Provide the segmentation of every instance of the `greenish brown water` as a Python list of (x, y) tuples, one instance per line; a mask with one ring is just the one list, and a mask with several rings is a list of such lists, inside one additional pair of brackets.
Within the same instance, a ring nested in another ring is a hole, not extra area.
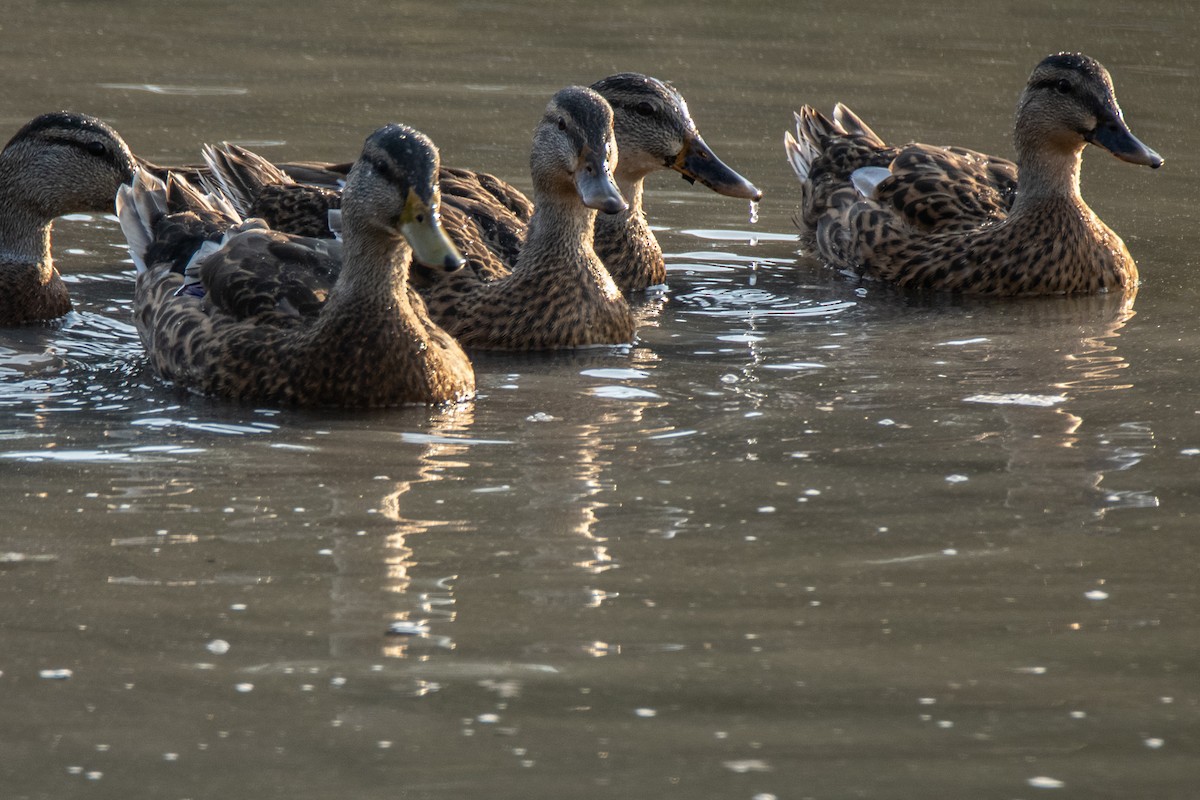
[[(119, 229), (109, 217), (75, 217), (56, 224), (56, 252), (78, 310), (58, 323), (0, 332), (0, 798), (778, 798), (1193, 798), (1200, 765), (1200, 596), (1197, 587), (1200, 443), (1195, 203), (1198, 12), (1178, 3), (859, 4), (801, 9), (789, 3), (190, 3), (113, 2), (13, 3), (0, 22), (6, 132), (39, 112), (66, 107), (108, 118), (138, 153), (164, 163), (195, 161), (203, 141), (249, 141), (271, 157), (349, 159), (378, 124), (403, 120), (431, 135), (447, 163), (487, 169), (526, 187), (529, 133), (554, 89), (630, 69), (674, 81), (714, 150), (767, 193), (755, 225), (746, 206), (663, 175), (649, 180), (646, 205), (667, 255), (671, 293), (643, 303), (639, 345), (627, 351), (476, 359), (480, 399), (457, 410), (338, 414), (246, 408), (179, 394), (148, 372), (129, 319), (133, 277)], [(1157, 173), (1087, 153), (1084, 194), (1138, 257), (1144, 283), (1137, 297), (980, 303), (916, 299), (857, 284), (797, 254), (791, 221), (798, 195), (780, 143), (796, 106), (846, 101), (882, 134), (1008, 153), (1012, 107), (1030, 69), (1044, 54), (1081, 49), (1109, 66), (1130, 128), (1168, 160)]]

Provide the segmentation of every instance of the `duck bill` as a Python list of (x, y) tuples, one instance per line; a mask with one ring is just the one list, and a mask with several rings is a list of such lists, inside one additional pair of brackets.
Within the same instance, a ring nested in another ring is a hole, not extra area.
[(697, 133), (686, 140), (683, 148), (674, 160), (666, 162), (668, 167), (678, 172), (689, 182), (698, 182), (721, 195), (755, 201), (761, 200), (762, 192), (745, 178), (722, 162)]
[(422, 200), (415, 191), (410, 191), (401, 219), (400, 230), (412, 249), (414, 259), (421, 265), (446, 272), (454, 272), (467, 263), (441, 225), (437, 197), (428, 203)]
[(592, 152), (585, 155), (582, 163), (575, 173), (575, 186), (584, 206), (609, 214), (619, 213), (627, 209), (628, 205), (614, 181), (606, 159)]
[(1087, 138), (1088, 141), (1108, 151), (1121, 160), (1135, 164), (1158, 168), (1164, 163), (1163, 158), (1156, 152), (1137, 139), (1120, 118), (1099, 125)]

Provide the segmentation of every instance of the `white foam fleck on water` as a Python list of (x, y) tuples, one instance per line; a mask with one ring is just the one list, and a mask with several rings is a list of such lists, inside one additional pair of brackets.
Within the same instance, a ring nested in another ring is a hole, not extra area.
[(1028, 779), (1027, 784), (1033, 788), (1052, 789), (1056, 789), (1066, 787), (1063, 781), (1047, 776), (1039, 776)]
[(757, 773), (771, 772), (772, 769), (768, 762), (762, 759), (740, 759), (722, 762), (724, 767), (738, 774)]
[(659, 399), (660, 395), (650, 391), (623, 386), (601, 386), (590, 388), (589, 393), (595, 396), (610, 399), (628, 400), (645, 399)]
[(649, 373), (643, 370), (615, 368), (597, 368), (580, 371), (580, 375), (591, 377), (595, 377), (610, 380), (620, 380), (627, 379), (632, 380), (643, 379), (649, 377)]
[(1099, 590), (1094, 590), (1085, 592), (1084, 596), (1090, 600), (1104, 600), (1109, 598), (1109, 593)]
[(1047, 408), (1066, 402), (1068, 398), (1064, 395), (1041, 395), (1022, 393), (983, 393), (964, 398), (962, 402), (967, 402), (997, 405), (1010, 405), (1040, 408)]
[(228, 653), (231, 648), (230, 642), (222, 639), (214, 639), (206, 644), (206, 648), (210, 653), (221, 655)]

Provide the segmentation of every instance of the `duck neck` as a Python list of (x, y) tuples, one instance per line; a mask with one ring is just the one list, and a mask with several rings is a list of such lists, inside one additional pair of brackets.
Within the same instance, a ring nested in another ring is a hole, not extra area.
[(54, 271), (51, 255), (51, 226), (56, 214), (48, 212), (37, 201), (36, 195), (30, 195), (27, 178), (22, 175), (19, 165), (0, 153), (0, 207), (4, 213), (0, 215), (0, 264), (28, 269), (44, 283), (52, 278)]
[(343, 218), (343, 268), (330, 294), (326, 307), (321, 316), (322, 320), (334, 319), (343, 314), (351, 314), (357, 317), (379, 315), (399, 317), (409, 306), (407, 283), (411, 252), (406, 242), (394, 233), (371, 222)]
[(666, 277), (662, 251), (649, 225), (643, 210), (643, 185), (645, 174), (617, 174), (616, 181), (628, 204), (627, 210), (614, 214), (598, 214), (595, 223), (595, 250), (622, 291), (639, 290), (665, 282)]
[(525, 280), (578, 283), (584, 286), (598, 286), (607, 292), (613, 285), (612, 279), (596, 255), (593, 228), (597, 212), (582, 205), (575, 193), (535, 191), (535, 211), (529, 223), (526, 240), (513, 273)]
[(1027, 208), (1049, 202), (1065, 200), (1077, 204), (1083, 204), (1080, 192), (1080, 177), (1082, 146), (1068, 150), (1029, 149), (1019, 154), (1018, 163), (1019, 187), (1011, 214), (1016, 214)]

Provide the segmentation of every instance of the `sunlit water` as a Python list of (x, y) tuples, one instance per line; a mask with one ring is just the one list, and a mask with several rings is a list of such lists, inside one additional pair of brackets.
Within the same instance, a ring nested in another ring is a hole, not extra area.
[[(130, 322), (133, 270), (111, 217), (79, 215), (56, 224), (56, 250), (77, 310), (56, 323), (0, 332), (0, 598), (0, 780), (6, 797), (518, 798), (1193, 797), (1198, 770), (1197, 467), (1200, 463), (1194, 213), (1195, 12), (1170, 4), (1027, 4), (990, 10), (867, 3), (820, 13), (787, 4), (506, 5), (221, 8), (128, 2), (33, 9), (6, 17), (7, 130), (48, 108), (74, 107), (110, 118), (137, 151), (162, 162), (194, 160), (202, 140), (237, 139), (283, 157), (348, 158), (375, 125), (398, 118), (431, 133), (448, 163), (484, 167), (527, 186), (528, 134), (554, 88), (633, 68), (673, 80), (685, 94), (708, 143), (767, 193), (758, 211), (665, 176), (649, 181), (646, 204), (667, 256), (669, 288), (639, 300), (637, 345), (567, 354), (477, 357), (480, 397), (467, 407), (350, 414), (239, 406), (182, 394), (153, 377)], [(782, 133), (799, 103), (847, 101), (885, 136), (957, 143), (1007, 154), (1012, 105), (1030, 67), (1048, 51), (1082, 48), (1108, 64), (1132, 129), (1168, 159), (1157, 174), (1087, 153), (1084, 192), (1138, 256), (1145, 282), (1138, 297), (995, 302), (907, 296), (831, 272), (796, 251), (794, 182), (782, 154)]]

